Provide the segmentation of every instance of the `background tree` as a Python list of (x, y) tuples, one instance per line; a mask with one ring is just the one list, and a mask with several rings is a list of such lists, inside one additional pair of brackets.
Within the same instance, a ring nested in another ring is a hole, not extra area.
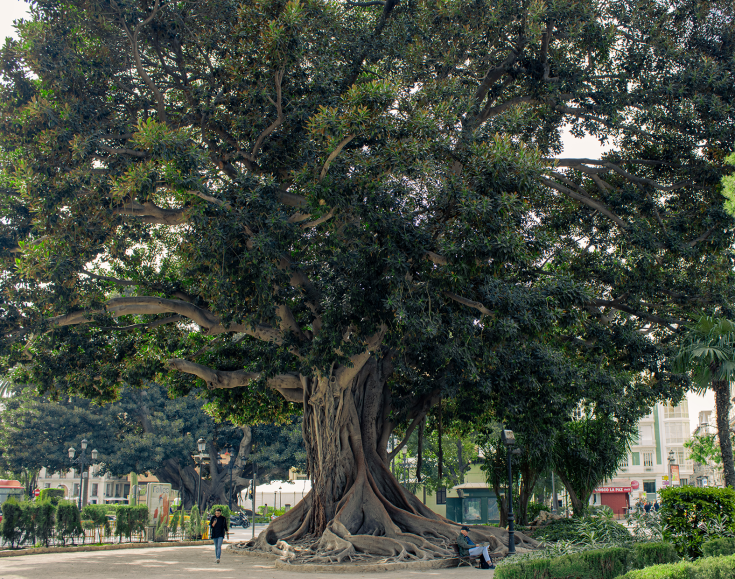
[[(272, 422), (301, 410), (312, 493), (262, 534), (258, 545), (321, 535), (317, 556), (349, 557), (355, 549), (382, 556), (447, 557), (458, 530), (403, 491), (388, 469), (387, 443), (394, 429), (413, 429), (442, 402), (462, 401), (455, 414), (473, 423), (487, 413), (505, 424), (541, 407), (562, 420), (579, 401), (595, 400), (601, 389), (617, 396), (620, 408), (645, 389), (648, 402), (680, 398), (687, 383), (667, 371), (672, 338), (695, 307), (728, 308), (734, 286), (729, 253), (735, 231), (718, 190), (732, 138), (732, 2), (691, 1), (670, 5), (567, 0), (550, 4), (495, 1), (330, 3), (271, 0), (137, 3), (101, 0), (36, 1), (32, 19), (3, 50), (0, 146), (2, 153), (2, 363), (42, 391), (116, 400), (123, 384), (139, 386), (163, 379), (180, 395), (207, 384), (213, 408), (239, 424)], [(574, 134), (591, 134), (619, 145), (602, 159), (559, 159), (561, 131), (571, 123)], [(500, 549), (507, 535), (496, 528), (472, 531)], [(528, 428), (528, 438), (549, 445), (542, 432)]]
[(628, 452), (630, 443), (636, 431), (636, 423), (623, 423), (605, 414), (593, 412), (588, 408), (581, 418), (569, 422), (556, 436), (553, 457), (554, 470), (566, 488), (575, 515), (580, 516), (585, 512), (594, 489), (607, 478), (614, 475), (623, 456)]
[(679, 353), (676, 359), (676, 367), (683, 372), (689, 371), (699, 393), (709, 389), (713, 390), (715, 397), (717, 428), (723, 468), (725, 486), (735, 487), (735, 465), (730, 430), (731, 392), (730, 384), (735, 373), (735, 324), (729, 320), (702, 315), (687, 331)]
[(124, 388), (117, 402), (100, 406), (79, 397), (61, 397), (56, 400), (37, 396), (31, 387), (17, 387), (0, 416), (0, 468), (35, 478), (43, 466), (50, 472), (63, 472), (69, 469), (67, 449), (86, 437), (99, 452), (103, 470), (117, 476), (149, 472), (181, 492), (184, 505), (188, 508), (196, 502), (198, 475), (193, 455), (197, 453), (197, 439), (202, 436), (214, 461), (204, 465), (201, 494), (204, 505), (227, 504), (230, 491), (229, 469), (222, 454), (230, 444), (236, 449), (232, 493), (234, 497), (251, 482), (254, 458), (259, 463), (258, 476), (260, 480), (287, 479), (290, 467), (304, 467), (304, 454), (299, 425), (292, 420), (284, 425), (261, 425), (253, 427), (239, 427), (228, 423), (218, 424), (204, 412), (206, 402), (194, 396), (170, 399), (162, 386), (150, 384), (146, 390)]
[(692, 438), (683, 444), (689, 451), (689, 458), (695, 462), (704, 465), (709, 465), (711, 464), (718, 465), (722, 464), (722, 454), (717, 434), (701, 434), (690, 437)]

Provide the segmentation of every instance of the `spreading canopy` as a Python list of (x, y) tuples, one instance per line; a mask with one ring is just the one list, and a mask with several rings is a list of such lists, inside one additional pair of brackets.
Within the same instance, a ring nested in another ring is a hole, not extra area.
[[(312, 497), (273, 533), (286, 538), (324, 530), (340, 509), (342, 525), (329, 531), (361, 551), (415, 553), (385, 520), (428, 538), (385, 504), (414, 516), (430, 516), (399, 491), (386, 468), (386, 442), (396, 426), (411, 431), (444, 399), (456, 420), (494, 419), (524, 424), (539, 450), (582, 399), (599, 413), (632, 421), (652, 400), (681, 397), (682, 381), (671, 380), (665, 361), (671, 338), (694, 308), (731, 308), (733, 219), (723, 211), (720, 191), (725, 152), (733, 149), (732, 5), (728, 2), (635, 3), (562, 0), (552, 2), (458, 1), (357, 2), (280, 0), (151, 2), (123, 0), (34, 1), (33, 17), (3, 49), (2, 148), (2, 362), (46, 390), (113, 400), (122, 385), (164, 378), (181, 394), (205, 383), (221, 416), (263, 422), (303, 408), (309, 471), (315, 483)], [(563, 128), (616, 144), (603, 159), (560, 159)], [(380, 548), (360, 535), (390, 535), (400, 547)], [(455, 531), (436, 524), (431, 531), (449, 539)], [(375, 509), (353, 507), (380, 496)], [(329, 550), (349, 553), (336, 539)]]

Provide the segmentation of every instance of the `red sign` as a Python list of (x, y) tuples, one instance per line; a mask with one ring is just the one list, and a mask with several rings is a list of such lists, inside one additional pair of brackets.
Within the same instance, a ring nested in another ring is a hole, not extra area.
[(631, 487), (600, 487), (594, 490), (595, 493), (631, 493)]
[(637, 490), (639, 487), (639, 482), (635, 480), (633, 481), (631, 481), (631, 487), (632, 489)]
[(39, 489), (35, 489), (34, 494), (35, 497), (38, 497), (40, 495), (40, 491)]

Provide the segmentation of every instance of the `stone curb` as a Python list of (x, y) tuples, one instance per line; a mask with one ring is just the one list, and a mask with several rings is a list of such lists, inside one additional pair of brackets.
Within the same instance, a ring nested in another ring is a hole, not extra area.
[(242, 549), (228, 549), (228, 553), (249, 557), (274, 560), (276, 569), (305, 573), (346, 573), (385, 572), (401, 570), (425, 570), (457, 567), (458, 558), (441, 559), (426, 561), (416, 561), (389, 563), (347, 564), (293, 564), (281, 559), (279, 555), (272, 553), (250, 551)]
[(47, 547), (13, 550), (8, 550), (0, 551), (0, 557), (9, 557), (40, 554), (76, 552), (87, 552), (145, 548), (157, 548), (178, 547), (206, 545), (211, 544), (209, 541), (184, 541), (182, 542), (163, 542), (141, 543), (131, 543), (115, 544), (62, 547)]

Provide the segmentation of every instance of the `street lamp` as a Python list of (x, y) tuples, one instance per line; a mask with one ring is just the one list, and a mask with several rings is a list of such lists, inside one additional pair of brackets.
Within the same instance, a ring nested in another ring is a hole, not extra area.
[(201, 491), (202, 477), (202, 473), (203, 453), (206, 447), (206, 443), (204, 439), (200, 438), (197, 442), (197, 446), (199, 451), (198, 460), (199, 471), (199, 475), (197, 491), (197, 500), (196, 502), (199, 509), (201, 512), (201, 503), (200, 499)]
[(508, 481), (507, 504), (508, 502), (508, 555), (515, 554), (514, 523), (512, 485), (512, 454), (520, 454), (520, 449), (513, 448), (516, 442), (513, 432), (510, 430), (503, 430), (501, 434), (502, 443), (506, 445), (507, 449)]
[[(78, 503), (80, 512), (82, 508), (82, 499), (85, 474), (88, 478), (88, 473), (85, 472), (86, 451), (88, 444), (87, 440), (83, 439), (80, 444), (82, 450), (78, 458), (74, 459), (76, 452), (74, 448), (70, 447), (68, 450), (68, 454), (71, 464), (80, 464), (80, 479), (79, 499)], [(92, 461), (96, 461), (98, 457), (98, 453), (96, 449), (91, 451)]]
[(278, 490), (279, 492), (279, 511), (282, 507), (282, 488), (280, 485)]

